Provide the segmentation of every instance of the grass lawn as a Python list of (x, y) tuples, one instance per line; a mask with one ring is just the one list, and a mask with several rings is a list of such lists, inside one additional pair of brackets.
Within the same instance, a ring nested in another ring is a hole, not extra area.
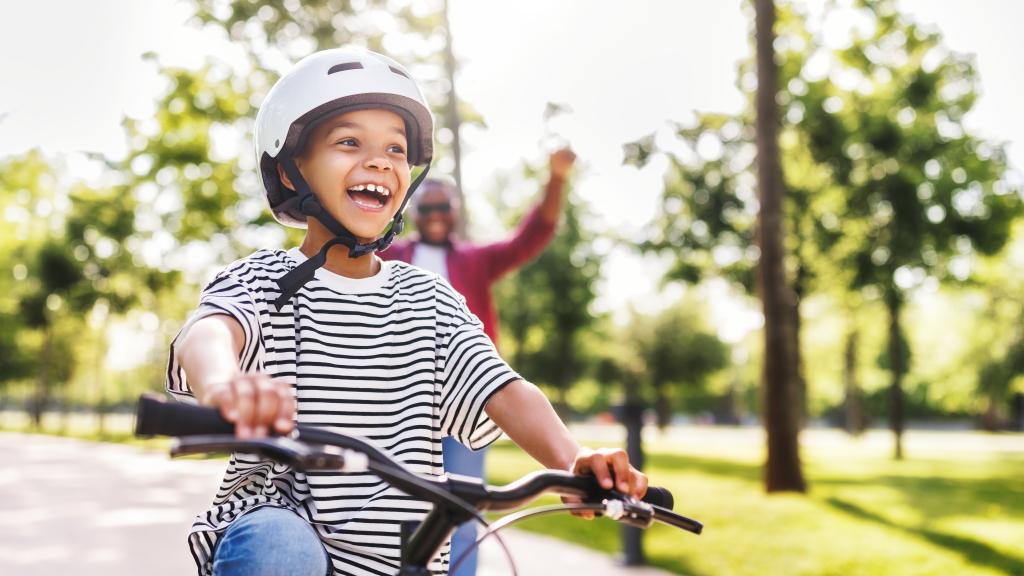
[[(646, 531), (645, 549), (650, 563), (683, 575), (841, 575), (1024, 574), (1024, 434), (991, 436), (970, 432), (940, 432), (908, 434), (906, 461), (893, 462), (887, 433), (877, 432), (856, 440), (834, 431), (810, 431), (803, 442), (804, 469), (811, 488), (807, 495), (764, 495), (761, 480), (762, 443), (759, 433), (695, 428), (674, 431), (672, 437), (649, 440), (647, 470), (653, 484), (667, 486), (676, 496), (676, 511), (704, 522), (705, 534), (698, 536), (660, 525)], [(517, 526), (615, 554), (620, 550), (618, 525), (606, 519), (587, 522), (565, 514), (527, 521)], [(489, 482), (503, 484), (537, 467), (512, 443), (496, 444), (488, 456)], [(607, 440), (588, 445), (617, 445)]]

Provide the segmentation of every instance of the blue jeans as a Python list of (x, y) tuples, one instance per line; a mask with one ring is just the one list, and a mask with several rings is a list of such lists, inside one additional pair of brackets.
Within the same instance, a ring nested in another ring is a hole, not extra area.
[[(471, 451), (453, 438), (447, 437), (442, 440), (444, 471), (476, 478), (482, 478), (484, 474), (484, 464), (486, 449), (477, 451)], [(461, 525), (453, 535), (450, 560), (452, 568), (465, 550), (472, 546), (476, 539), (476, 520), (471, 520)], [(462, 564), (457, 573), (452, 572), (450, 576), (475, 576), (477, 568), (477, 551), (475, 550)]]
[(311, 526), (294, 512), (283, 508), (263, 507), (250, 512), (235, 520), (220, 537), (214, 551), (213, 576), (270, 576), (286, 574), (301, 576), (330, 576), (333, 569), (325, 548)]

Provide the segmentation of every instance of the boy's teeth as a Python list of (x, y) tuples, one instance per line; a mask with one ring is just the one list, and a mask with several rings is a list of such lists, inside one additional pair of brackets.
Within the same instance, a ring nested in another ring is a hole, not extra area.
[(356, 185), (348, 189), (351, 191), (357, 192), (360, 191), (367, 191), (375, 193), (384, 195), (385, 197), (390, 196), (390, 190), (382, 185), (369, 184), (365, 185)]

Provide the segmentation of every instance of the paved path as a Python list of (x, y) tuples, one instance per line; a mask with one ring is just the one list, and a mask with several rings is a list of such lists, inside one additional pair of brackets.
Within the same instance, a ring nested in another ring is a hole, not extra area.
[[(219, 481), (224, 462), (188, 460), (171, 461), (166, 455), (130, 446), (95, 443), (55, 437), (0, 433), (0, 550), (0, 574), (7, 576), (51, 576), (70, 574), (81, 576), (119, 575), (176, 576), (195, 573), (183, 538), (194, 514), (206, 506)], [(608, 557), (577, 546), (522, 532), (503, 531), (521, 574), (663, 576), (664, 572), (621, 568)], [(504, 558), (493, 544), (483, 549), (480, 576), (503, 576), (510, 573)]]

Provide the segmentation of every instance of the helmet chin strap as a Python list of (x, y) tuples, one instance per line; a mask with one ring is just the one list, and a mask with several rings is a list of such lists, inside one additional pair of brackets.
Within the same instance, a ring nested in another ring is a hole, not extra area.
[(349, 258), (356, 258), (386, 249), (404, 228), (403, 212), (409, 200), (429, 171), (429, 163), (411, 184), (387, 231), (379, 238), (371, 242), (362, 243), (323, 207), (302, 176), (291, 155), (281, 159), (281, 164), (295, 188), (299, 201), (299, 209), (304, 216), (315, 218), (336, 236), (326, 242), (316, 254), (276, 280), (282, 294), (275, 300), (275, 306), (279, 311), (291, 297), (307, 282), (312, 279), (317, 269), (325, 265), (328, 251), (333, 247), (340, 244), (349, 248)]

